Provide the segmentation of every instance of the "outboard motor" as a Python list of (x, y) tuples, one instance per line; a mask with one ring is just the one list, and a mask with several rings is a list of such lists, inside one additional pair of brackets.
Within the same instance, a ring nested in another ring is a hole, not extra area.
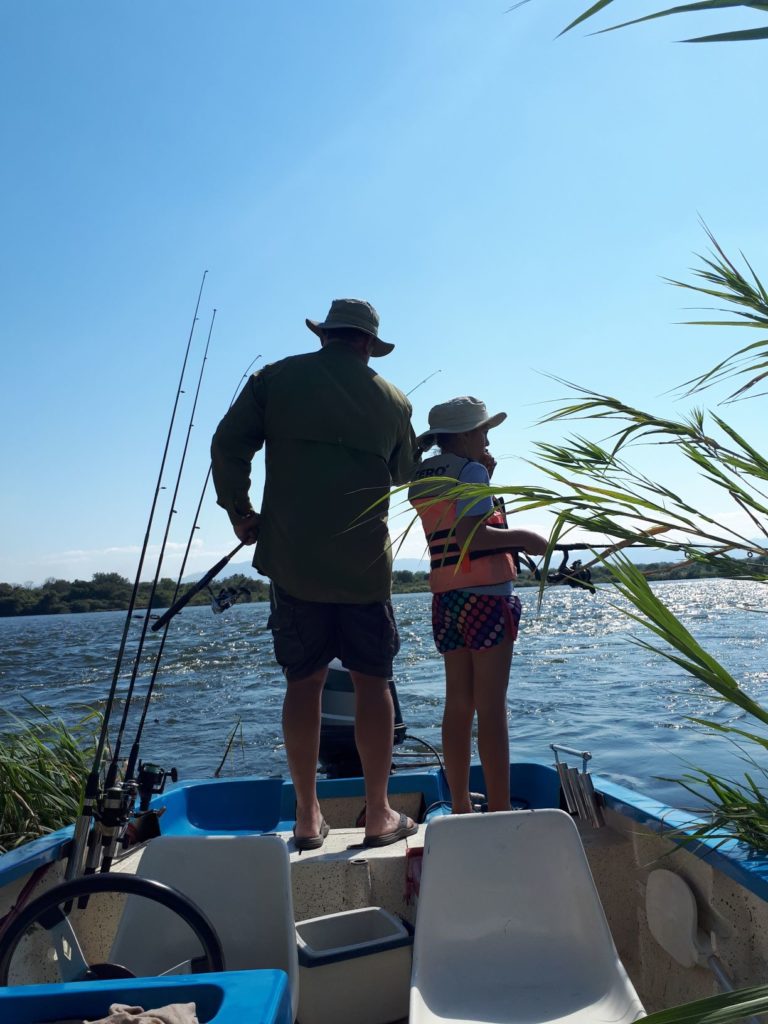
[[(362, 776), (362, 769), (354, 738), (354, 690), (349, 672), (337, 658), (332, 660), (322, 695), (319, 770), (329, 778)], [(402, 716), (394, 681), (390, 678), (389, 683), (395, 710), (394, 744), (398, 745), (405, 739), (406, 729)]]

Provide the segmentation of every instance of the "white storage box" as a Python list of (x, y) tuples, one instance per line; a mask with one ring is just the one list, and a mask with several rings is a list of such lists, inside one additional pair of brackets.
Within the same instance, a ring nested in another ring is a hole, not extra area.
[(380, 907), (368, 907), (306, 920), (296, 924), (299, 964), (299, 993), (298, 1024), (386, 1024), (408, 1017), (412, 948), (412, 936), (400, 920)]

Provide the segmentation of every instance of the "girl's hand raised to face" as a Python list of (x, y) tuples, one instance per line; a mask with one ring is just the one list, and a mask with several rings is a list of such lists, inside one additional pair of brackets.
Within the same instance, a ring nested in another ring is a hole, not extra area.
[(479, 460), (488, 472), (490, 478), (492, 476), (497, 463), (490, 451), (486, 450), (483, 455)]

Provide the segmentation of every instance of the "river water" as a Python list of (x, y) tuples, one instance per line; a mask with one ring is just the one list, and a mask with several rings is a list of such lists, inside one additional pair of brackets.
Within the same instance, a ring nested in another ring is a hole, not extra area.
[[(690, 715), (755, 729), (745, 713), (717, 700), (709, 689), (666, 660), (631, 643), (632, 623), (620, 612), (614, 591), (602, 586), (595, 596), (560, 586), (547, 591), (540, 612), (534, 589), (522, 589), (523, 619), (514, 658), (508, 705), (513, 758), (551, 761), (550, 743), (559, 742), (593, 752), (592, 771), (682, 807), (695, 802), (676, 785), (658, 777), (680, 777), (692, 764), (732, 778), (744, 773), (743, 753), (725, 738), (688, 721)], [(227, 760), (225, 773), (281, 774), (286, 768), (280, 725), (283, 680), (272, 656), (266, 604), (238, 605), (217, 617), (205, 606), (185, 610), (171, 624), (141, 746), (142, 758), (178, 768), (182, 778), (212, 775), (223, 754), (227, 737), (240, 720), (238, 739)], [(123, 612), (0, 619), (0, 709), (11, 714), (28, 715), (27, 700), (43, 706), (69, 723), (81, 717), (86, 706), (104, 706), (125, 617)], [(768, 586), (756, 583), (710, 580), (653, 584), (659, 594), (707, 650), (717, 657), (752, 697), (768, 706)], [(442, 664), (431, 639), (429, 594), (409, 594), (393, 598), (403, 646), (396, 664), (396, 683), (403, 716), (409, 732), (439, 747), (442, 706)], [(142, 700), (159, 637), (149, 632), (136, 692)], [(139, 713), (135, 703), (129, 718), (123, 752), (129, 751)], [(143, 619), (131, 620), (129, 652), (140, 634)], [(117, 692), (124, 693), (133, 659), (127, 656)], [(0, 728), (13, 727), (3, 717)]]

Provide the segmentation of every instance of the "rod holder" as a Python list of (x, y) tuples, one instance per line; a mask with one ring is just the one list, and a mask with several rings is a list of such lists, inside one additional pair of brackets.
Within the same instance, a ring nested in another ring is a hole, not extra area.
[[(595, 828), (602, 828), (606, 823), (587, 766), (592, 757), (591, 752), (578, 750), (561, 744), (550, 744), (555, 757), (555, 768), (558, 774), (566, 806), (569, 813), (589, 823)], [(582, 759), (582, 769), (575, 768), (560, 760), (560, 753), (573, 755)]]

